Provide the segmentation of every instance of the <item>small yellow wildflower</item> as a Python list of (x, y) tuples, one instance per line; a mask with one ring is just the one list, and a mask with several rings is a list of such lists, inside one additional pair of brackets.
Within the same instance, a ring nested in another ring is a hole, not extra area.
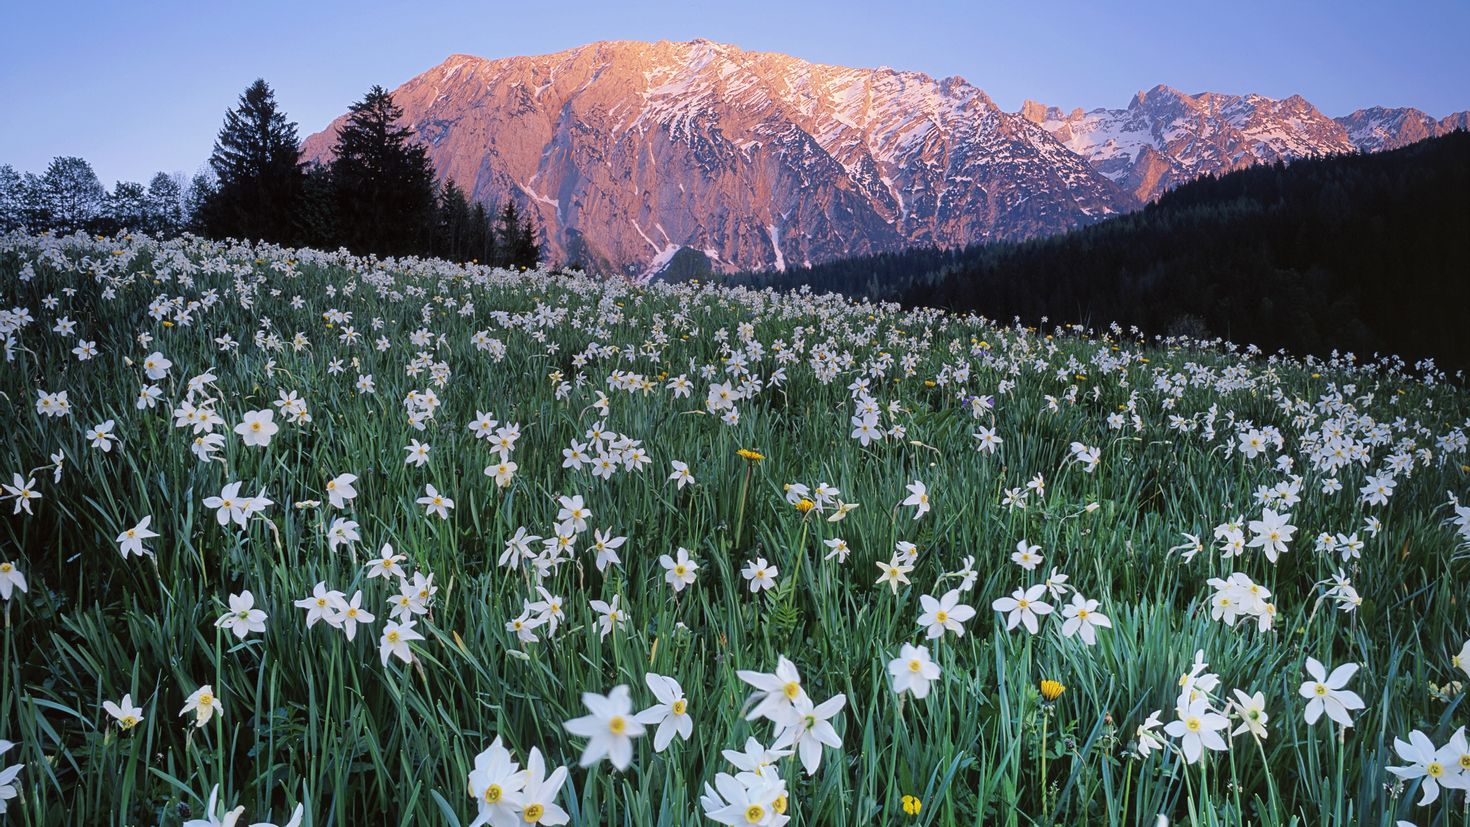
[(1065, 687), (1060, 682), (1053, 680), (1047, 679), (1041, 681), (1039, 688), (1044, 699), (1048, 702), (1053, 702), (1065, 691)]
[(741, 457), (751, 461), (756, 462), (764, 460), (765, 456), (758, 452), (748, 449), (741, 448), (736, 453)]
[(905, 813), (912, 816), (919, 816), (922, 806), (922, 802), (916, 796), (910, 795), (906, 795), (902, 797), (902, 807)]

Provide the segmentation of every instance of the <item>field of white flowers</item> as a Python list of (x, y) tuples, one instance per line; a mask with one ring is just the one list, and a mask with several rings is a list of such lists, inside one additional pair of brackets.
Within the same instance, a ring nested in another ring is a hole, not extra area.
[(1432, 365), (1271, 357), (1226, 344), (1146, 340), (1120, 329), (1047, 331), (829, 297), (623, 282), (210, 242), (8, 236), (0, 240), (1, 589), (5, 620), (0, 686), (0, 807), (15, 824), (880, 825), (1193, 824), (1465, 824), (1470, 771), (1466, 700), (1470, 620), (1461, 604), (1470, 527), (1466, 392)]

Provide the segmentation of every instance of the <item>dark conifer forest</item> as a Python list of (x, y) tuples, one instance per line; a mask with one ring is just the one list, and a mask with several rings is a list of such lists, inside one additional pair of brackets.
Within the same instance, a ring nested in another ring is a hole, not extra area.
[(790, 288), (808, 284), (813, 290), (976, 312), (1000, 320), (1101, 325), (1116, 321), (1155, 334), (1179, 334), (1257, 344), (1261, 349), (1323, 354), (1335, 349), (1367, 356), (1375, 352), (1394, 353), (1412, 361), (1433, 356), (1442, 367), (1470, 367), (1470, 133), (1456, 132), (1389, 152), (1302, 160), (1286, 165), (1259, 166), (1184, 184), (1143, 209), (1058, 236), (951, 250), (928, 249), (850, 259), (778, 273), (745, 274), (730, 278), (733, 283)]

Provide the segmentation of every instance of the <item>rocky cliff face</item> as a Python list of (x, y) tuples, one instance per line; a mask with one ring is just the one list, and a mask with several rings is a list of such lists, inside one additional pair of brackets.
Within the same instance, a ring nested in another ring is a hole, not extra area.
[[(983, 91), (959, 77), (935, 79), (918, 72), (828, 66), (697, 39), (689, 43), (601, 42), (550, 55), (489, 60), (457, 54), (392, 93), (429, 152), (438, 176), (452, 178), (474, 198), (493, 205), (512, 199), (537, 217), (548, 258), (642, 278), (699, 255), (715, 270), (774, 269), (919, 245), (951, 246), (1058, 232), (1134, 208), (1184, 180), (1254, 164), (1321, 154), (1390, 148), (1465, 124), (1465, 113), (1436, 122), (1416, 110), (1364, 110), (1334, 121), (1299, 96), (1276, 100), (1257, 95), (1185, 94), (1162, 85), (1139, 95), (1124, 110), (1063, 111), (1028, 101), (1019, 113), (1004, 113)], [(307, 159), (328, 161), (341, 118), (303, 143)]]
[[(1083, 224), (1135, 206), (1125, 192), (1033, 122), (1001, 110), (984, 92), (960, 78), (937, 80), (919, 73), (826, 66), (704, 41), (685, 43), (609, 42), (551, 55), (488, 60), (457, 54), (392, 93), (428, 149), (438, 175), (451, 177), (474, 197), (494, 204), (511, 198), (536, 212), (549, 256), (637, 276), (657, 271), (683, 247), (702, 252), (717, 270), (776, 268), (922, 244), (959, 245), (986, 239), (1015, 239)], [(341, 119), (304, 142), (308, 159), (327, 160)]]

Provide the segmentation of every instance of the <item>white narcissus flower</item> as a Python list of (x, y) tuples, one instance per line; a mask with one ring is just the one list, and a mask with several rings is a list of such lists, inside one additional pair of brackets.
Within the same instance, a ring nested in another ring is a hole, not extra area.
[(414, 659), (408, 642), (425, 639), (414, 628), (415, 622), (410, 620), (402, 623), (389, 622), (385, 626), (380, 641), (380, 657), (382, 664), (386, 666), (390, 655), (397, 657), (405, 663), (410, 663)]
[(115, 425), (115, 420), (109, 419), (89, 430), (85, 435), (93, 447), (101, 450), (106, 453), (111, 451), (116, 436), (113, 432)]
[(474, 767), (468, 775), (468, 791), (476, 801), (478, 810), (476, 818), (468, 827), (482, 827), (488, 823), (493, 827), (501, 827), (517, 823), (522, 803), (520, 795), (528, 778), (508, 750), (503, 747), (501, 738), (497, 735), (492, 744), (475, 758)]
[(1027, 540), (1023, 539), (1016, 544), (1016, 551), (1011, 556), (1011, 560), (1024, 570), (1029, 571), (1033, 570), (1044, 560), (1040, 552), (1042, 548), (1038, 545), (1028, 544)]
[(14, 589), (24, 594), (28, 589), (26, 579), (22, 572), (12, 563), (8, 561), (0, 561), (0, 598), (7, 601), (11, 599)]
[(1007, 614), (1007, 631), (1012, 630), (1018, 625), (1024, 625), (1029, 633), (1036, 634), (1039, 628), (1038, 616), (1050, 614), (1054, 608), (1040, 599), (1046, 594), (1046, 584), (1038, 584), (1027, 589), (1017, 588), (1011, 596), (997, 599), (991, 604), (994, 610)]
[(1287, 544), (1292, 538), (1297, 526), (1288, 524), (1292, 515), (1288, 513), (1280, 514), (1267, 507), (1263, 512), (1261, 518), (1250, 522), (1247, 526), (1253, 534), (1252, 540), (1248, 543), (1248, 547), (1260, 547), (1271, 562), (1276, 563), (1279, 554), (1287, 551)]
[(1347, 683), (1360, 667), (1353, 663), (1344, 664), (1334, 669), (1329, 676), (1324, 666), (1314, 658), (1308, 657), (1305, 663), (1305, 670), (1312, 679), (1302, 684), (1299, 689), (1299, 695), (1310, 700), (1304, 713), (1306, 724), (1314, 724), (1324, 712), (1331, 719), (1344, 727), (1354, 726), (1349, 711), (1364, 709), (1366, 705), (1355, 692), (1345, 689)]
[(1264, 694), (1260, 692), (1250, 695), (1239, 689), (1233, 689), (1234, 698), (1230, 705), (1240, 716), (1241, 724), (1231, 733), (1232, 737), (1248, 732), (1258, 740), (1266, 740), (1270, 734), (1267, 728), (1269, 717), (1265, 710), (1265, 701)]
[(17, 514), (24, 510), (28, 515), (32, 514), (32, 501), (42, 499), (42, 495), (35, 491), (35, 480), (23, 477), (17, 473), (13, 475), (12, 484), (7, 485), (0, 484), (0, 488), (6, 492), (5, 498), (14, 498), (13, 509), (13, 514)]
[(147, 376), (150, 380), (157, 381), (165, 378), (173, 363), (159, 352), (155, 351), (144, 359), (143, 366)]
[(230, 595), (228, 602), (231, 610), (216, 620), (216, 627), (226, 628), (242, 640), (253, 632), (264, 632), (267, 615), (264, 611), (254, 608), (254, 597), (248, 589), (240, 593)]
[(336, 476), (326, 484), (326, 492), (331, 505), (335, 508), (342, 509), (347, 507), (347, 503), (356, 497), (357, 493), (354, 484), (358, 479), (357, 475), (348, 473)]
[(1469, 679), (1470, 677), (1470, 639), (1467, 639), (1462, 645), (1460, 649), (1451, 659), (1452, 665), (1464, 672)]
[(344, 604), (334, 616), (329, 616), (325, 619), (333, 625), (342, 628), (348, 640), (351, 641), (355, 639), (356, 628), (357, 624), (368, 624), (375, 621), (375, 616), (361, 608), (362, 592), (358, 590), (351, 599)]
[(839, 694), (816, 706), (804, 693), (791, 706), (784, 720), (777, 722), (781, 730), (772, 745), (775, 749), (794, 747), (803, 766), (810, 777), (819, 769), (823, 746), (841, 749), (842, 742), (829, 720), (845, 707), (846, 695)]
[(675, 558), (666, 554), (659, 557), (659, 563), (666, 570), (665, 579), (673, 588), (676, 593), (695, 582), (698, 563), (689, 557), (689, 551), (682, 547), (678, 547)]
[(667, 480), (675, 482), (678, 489), (681, 489), (687, 485), (694, 483), (695, 479), (689, 469), (688, 465), (684, 462), (677, 460), (671, 460), (672, 472)]
[(913, 567), (896, 558), (886, 563), (876, 563), (881, 573), (879, 578), (875, 581), (875, 585), (888, 584), (893, 594), (897, 596), (899, 584), (909, 584), (910, 580), (907, 576)]
[(745, 716), (748, 721), (763, 717), (778, 723), (783, 721), (796, 700), (805, 697), (798, 668), (782, 654), (773, 673), (763, 673), (750, 670), (738, 670), (737, 675), (741, 680), (758, 690), (746, 704), (753, 704)]
[(134, 705), (130, 693), (123, 696), (120, 702), (104, 701), (103, 708), (118, 724), (119, 728), (126, 731), (134, 727), (143, 720), (143, 709)]
[[(1464, 771), (1459, 763), (1461, 752), (1456, 750), (1453, 742), (1437, 749), (1429, 738), (1417, 729), (1410, 733), (1408, 742), (1395, 738), (1394, 743), (1395, 750), (1401, 759), (1410, 763), (1406, 766), (1390, 766), (1386, 768), (1389, 772), (1406, 781), (1422, 778), (1420, 806), (1431, 804), (1438, 798), (1441, 786), (1465, 789), (1467, 785)], [(1461, 728), (1456, 734), (1463, 745), (1465, 729)]]
[(626, 685), (617, 685), (606, 697), (592, 692), (583, 692), (582, 699), (590, 714), (565, 722), (564, 727), (569, 733), (589, 739), (579, 762), (582, 767), (589, 767), (606, 756), (617, 770), (625, 770), (632, 760), (632, 738), (644, 735), (645, 727), (632, 712), (630, 692)]
[(234, 428), (234, 432), (240, 435), (244, 444), (248, 446), (263, 447), (268, 446), (273, 436), (278, 432), (279, 428), (274, 422), (274, 411), (266, 409), (244, 413), (243, 421)]
[(437, 516), (442, 520), (448, 520), (448, 511), (455, 506), (454, 500), (441, 495), (432, 484), (425, 484), (425, 495), (415, 501), (426, 508), (426, 516)]
[(647, 672), (644, 680), (657, 699), (656, 704), (638, 713), (638, 721), (647, 726), (657, 726), (654, 737), (654, 752), (662, 752), (671, 742), (675, 735), (686, 741), (692, 736), (693, 723), (688, 711), (688, 703), (683, 689), (676, 679)]
[(930, 509), (930, 501), (926, 486), (923, 482), (917, 480), (907, 485), (907, 489), (910, 493), (908, 497), (902, 501), (901, 505), (917, 507), (912, 519), (917, 520), (925, 515)]
[(333, 626), (341, 626), (341, 612), (347, 608), (344, 592), (329, 589), (324, 582), (317, 582), (311, 596), (297, 600), (293, 605), (307, 610), (306, 627), (310, 628), (320, 619)]
[(768, 564), (764, 558), (759, 558), (748, 562), (742, 573), (743, 577), (747, 580), (751, 593), (757, 593), (762, 590), (768, 590), (775, 587), (775, 578), (779, 573), (778, 567)]
[(960, 602), (960, 591), (954, 588), (937, 599), (929, 595), (920, 596), (922, 613), (918, 620), (918, 624), (927, 628), (927, 637), (932, 639), (941, 637), (947, 630), (961, 637), (964, 635), (963, 623), (974, 617), (976, 611), (970, 606)]
[(899, 656), (890, 661), (888, 665), (892, 688), (895, 693), (901, 695), (905, 692), (910, 692), (918, 699), (923, 699), (929, 694), (931, 683), (939, 679), (941, 672), (940, 667), (932, 661), (927, 646), (915, 646), (906, 643), (902, 646)]
[(151, 522), (151, 515), (147, 515), (135, 526), (120, 533), (117, 538), (121, 555), (126, 560), (130, 554), (140, 556), (151, 555), (152, 551), (143, 546), (144, 541), (161, 536), (147, 528)]
[(1062, 628), (1062, 633), (1066, 638), (1075, 635), (1081, 638), (1086, 645), (1090, 646), (1096, 644), (1096, 628), (1111, 628), (1111, 620), (1098, 611), (1099, 601), (1084, 598), (1080, 593), (1074, 592), (1071, 602), (1063, 607), (1062, 614), (1065, 619)]
[(1194, 764), (1199, 760), (1205, 748), (1217, 751), (1228, 750), (1228, 744), (1219, 732), (1229, 727), (1229, 719), (1211, 709), (1206, 699), (1200, 697), (1175, 710), (1178, 718), (1165, 726), (1165, 732), (1180, 741), (1179, 745), (1187, 763)]
[(195, 727), (203, 727), (215, 714), (224, 715), (223, 702), (215, 693), (211, 684), (205, 684), (197, 689), (189, 696), (179, 714), (186, 715), (192, 712), (195, 716)]
[(525, 824), (546, 825), (550, 827), (565, 824), (570, 820), (569, 814), (554, 802), (567, 776), (566, 767), (558, 767), (547, 776), (544, 761), (539, 749), (533, 747), (528, 756), (528, 764), (525, 774), (525, 784), (521, 792), (521, 819)]

